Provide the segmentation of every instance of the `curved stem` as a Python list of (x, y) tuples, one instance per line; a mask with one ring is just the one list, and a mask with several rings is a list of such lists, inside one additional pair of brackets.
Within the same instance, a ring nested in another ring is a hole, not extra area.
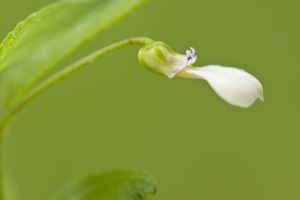
[(150, 44), (154, 42), (152, 39), (144, 37), (138, 37), (134, 38), (131, 38), (115, 43), (104, 48), (91, 54), (76, 62), (68, 66), (55, 74), (39, 84), (28, 92), (11, 108), (5, 113), (1, 119), (0, 130), (0, 200), (4, 200), (3, 193), (3, 183), (2, 178), (3, 180), (2, 159), (2, 143), (1, 141), (8, 123), (14, 114), (20, 110), (23, 106), (36, 96), (49, 87), (71, 73), (84, 66), (92, 62), (96, 59), (104, 55), (120, 48), (132, 45), (137, 44), (145, 46)]
[(6, 112), (1, 120), (0, 129), (0, 142), (3, 135), (3, 130), (6, 125), (15, 113), (21, 109), (24, 105), (36, 96), (46, 89), (66, 76), (80, 68), (92, 62), (96, 59), (104, 55), (120, 48), (128, 46), (137, 44), (145, 46), (155, 42), (151, 39), (146, 37), (134, 37), (136, 38), (131, 38), (115, 43), (104, 48), (91, 54), (80, 60), (68, 66), (47, 79), (32, 89), (23, 96), (21, 100), (20, 100), (11, 108)]

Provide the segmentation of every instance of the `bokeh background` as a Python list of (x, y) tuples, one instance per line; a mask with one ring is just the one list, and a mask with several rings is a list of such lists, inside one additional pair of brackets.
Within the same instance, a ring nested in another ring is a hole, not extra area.
[[(68, 64), (104, 46), (123, 39), (136, 36), (145, 36), (164, 41), (180, 54), (191, 46), (197, 50), (199, 56), (195, 66), (218, 64), (242, 68), (256, 76), (264, 85), (265, 103), (257, 101), (249, 110), (231, 106), (218, 97), (205, 81), (179, 78), (169, 79), (148, 72), (138, 63), (137, 54), (140, 47), (136, 46), (127, 47), (112, 53), (81, 69), (52, 87), (33, 100), (17, 115), (13, 127), (4, 144), (5, 158), (6, 164), (17, 183), (25, 200), (38, 200), (47, 198), (64, 183), (92, 171), (126, 167), (150, 171), (159, 180), (158, 192), (152, 199), (159, 200), (180, 200), (184, 199), (205, 200), (284, 200), (300, 200), (300, 102), (299, 85), (300, 65), (299, 50), (300, 43), (299, 10), (300, 2), (295, 0), (200, 0), (153, 0), (124, 20), (100, 35), (63, 62), (61, 66)], [(29, 14), (54, 1), (50, 0), (0, 0), (0, 38), (4, 38), (9, 31)]]

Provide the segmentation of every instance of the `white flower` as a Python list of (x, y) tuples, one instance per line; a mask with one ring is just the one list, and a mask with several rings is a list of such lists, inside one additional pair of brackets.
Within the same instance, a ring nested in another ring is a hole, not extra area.
[(226, 67), (215, 65), (208, 65), (210, 66), (198, 67), (194, 68), (190, 66), (184, 69), (175, 75), (188, 78), (205, 79), (218, 95), (223, 99), (229, 103), (236, 106), (244, 107), (248, 107), (254, 103), (258, 97), (263, 102), (263, 89), (262, 85), (255, 77), (248, 73), (243, 70), (231, 67)]
[(197, 54), (194, 48), (190, 47), (192, 51), (186, 50), (186, 56), (176, 53), (169, 47), (160, 41), (159, 43), (155, 43), (151, 46), (147, 46), (140, 50), (139, 54), (140, 62), (149, 70), (158, 74), (172, 78), (176, 75), (181, 77), (197, 79), (205, 79), (218, 95), (227, 102), (233, 105), (246, 108), (253, 104), (258, 97), (263, 102), (263, 88), (261, 83), (253, 76), (243, 70), (231, 67), (227, 67), (216, 65), (210, 65), (202, 67), (193, 67), (192, 64), (197, 60)]

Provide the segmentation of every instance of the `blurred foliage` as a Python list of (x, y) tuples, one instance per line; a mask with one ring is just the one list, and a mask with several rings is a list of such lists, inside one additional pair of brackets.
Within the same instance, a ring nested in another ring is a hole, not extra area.
[[(212, 200), (250, 200), (281, 199), (298, 200), (300, 196), (300, 161), (299, 130), (300, 96), (296, 89), (300, 82), (299, 77), (299, 14), (298, 10), (300, 2), (292, 0), (256, 1), (220, 0), (187, 1), (153, 0), (123, 22), (107, 31), (62, 63), (62, 67), (102, 47), (123, 39), (135, 36), (145, 36), (165, 42), (177, 52), (182, 53), (192, 45), (200, 55), (195, 66), (214, 64), (243, 68), (259, 79), (263, 83), (265, 94), (265, 103), (257, 102), (248, 109), (235, 108), (219, 99), (204, 80), (167, 79), (148, 72), (139, 63), (137, 57), (139, 47), (130, 47), (116, 51), (100, 59), (88, 67), (83, 68), (54, 86), (27, 105), (17, 116), (10, 134), (6, 139), (4, 146), (6, 162), (11, 173), (20, 186), (25, 200), (44, 199), (52, 194), (64, 182), (95, 169), (105, 169), (115, 167), (131, 167), (150, 171), (157, 177), (160, 189), (154, 199), (161, 200), (201, 199)], [(34, 11), (54, 1), (50, 0), (2, 0), (0, 8), (0, 37), (4, 38), (18, 22)]]
[(65, 0), (45, 7), (36, 13), (31, 14), (28, 18), (18, 24), (14, 31), (10, 32), (3, 42), (0, 47), (0, 71), (6, 67), (8, 68), (0, 74), (0, 114), (4, 114), (20, 100), (28, 90), (56, 65), (69, 54), (93, 37), (131, 12), (138, 6), (147, 0), (96, 0), (92, 1), (84, 0)]
[(149, 200), (152, 195), (156, 193), (156, 183), (152, 177), (147, 173), (141, 171), (127, 170), (113, 170), (108, 172), (100, 173), (96, 173), (80, 179), (72, 183), (69, 183), (58, 192), (50, 199), (57, 200), (119, 200), (125, 200), (129, 199), (134, 200)]

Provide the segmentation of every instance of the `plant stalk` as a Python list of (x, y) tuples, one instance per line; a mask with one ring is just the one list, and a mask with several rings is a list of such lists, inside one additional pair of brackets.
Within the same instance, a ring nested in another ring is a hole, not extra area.
[(6, 125), (10, 120), (14, 114), (18, 111), (27, 103), (36, 96), (46, 89), (66, 76), (80, 68), (86, 65), (91, 63), (98, 58), (104, 55), (120, 48), (136, 44), (145, 46), (155, 42), (151, 39), (146, 37), (134, 37), (136, 38), (131, 38), (115, 43), (97, 51), (68, 66), (63, 69), (47, 79), (32, 89), (27, 92), (19, 101), (2, 115), (0, 122), (0, 142), (3, 135), (3, 130)]
[(47, 79), (39, 84), (35, 87), (27, 92), (18, 102), (3, 115), (0, 121), (0, 179), (0, 200), (4, 200), (3, 193), (3, 165), (2, 161), (3, 157), (2, 150), (2, 139), (4, 135), (5, 130), (8, 123), (16, 112), (17, 112), (27, 103), (36, 96), (49, 87), (63, 78), (80, 68), (86, 65), (91, 63), (98, 58), (104, 55), (120, 48), (136, 44), (145, 46), (155, 42), (151, 39), (146, 37), (134, 37), (136, 38), (131, 38), (115, 43), (97, 51), (68, 66), (63, 69)]

